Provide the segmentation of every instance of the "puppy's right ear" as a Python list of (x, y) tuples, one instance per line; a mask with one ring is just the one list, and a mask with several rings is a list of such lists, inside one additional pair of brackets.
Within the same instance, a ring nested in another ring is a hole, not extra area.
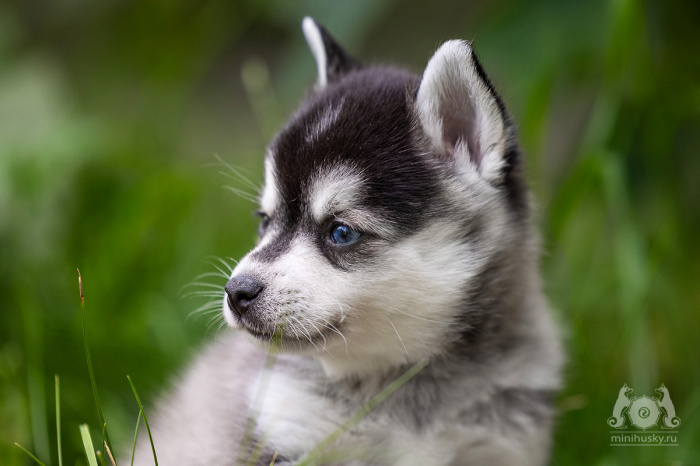
[(326, 30), (325, 28), (309, 17), (305, 17), (302, 22), (302, 29), (306, 40), (317, 64), (318, 74), (317, 85), (320, 89), (324, 87), (330, 82), (332, 82), (351, 70), (361, 68), (361, 64), (349, 55), (335, 40)]

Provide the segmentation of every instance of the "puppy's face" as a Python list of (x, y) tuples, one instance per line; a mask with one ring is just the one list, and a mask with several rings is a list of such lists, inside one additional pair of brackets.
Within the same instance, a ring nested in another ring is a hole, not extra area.
[[(261, 197), (259, 241), (256, 247), (238, 263), (225, 290), (224, 315), (230, 325), (244, 330), (256, 341), (268, 345), (274, 338), (285, 351), (316, 354), (330, 373), (344, 374), (371, 371), (379, 367), (414, 362), (445, 350), (480, 318), (470, 319), (473, 295), (478, 294), (479, 276), (493, 255), (503, 247), (510, 207), (504, 187), (488, 173), (497, 171), (504, 147), (503, 124), (477, 129), (474, 122), (488, 123), (475, 102), (466, 116), (454, 115), (448, 107), (438, 105), (441, 93), (454, 100), (444, 81), (444, 62), (439, 60), (432, 70), (430, 63), (422, 81), (416, 76), (399, 70), (374, 68), (354, 70), (338, 79), (319, 76), (321, 85), (271, 144), (265, 162), (265, 186)], [(479, 135), (484, 130), (500, 135), (495, 142)], [(452, 120), (470, 126), (461, 129), (448, 126)], [(488, 93), (485, 85), (476, 90)], [(450, 118), (438, 114), (447, 110)]]

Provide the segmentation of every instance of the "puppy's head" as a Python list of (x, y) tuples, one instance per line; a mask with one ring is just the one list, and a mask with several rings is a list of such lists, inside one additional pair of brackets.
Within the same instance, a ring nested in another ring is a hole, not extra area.
[(256, 247), (240, 261), (227, 285), (223, 312), (229, 325), (246, 330), (256, 341), (267, 344), (277, 335), (283, 350), (318, 354), (328, 371), (338, 374), (357, 373), (418, 360), (448, 350), (485, 322), (484, 275), (492, 275), (494, 264), (519, 241), (512, 231), (527, 218), (524, 184), (519, 173), (519, 154), (506, 113), (466, 41), (445, 42), (431, 59), (422, 77), (392, 68), (363, 67), (345, 53), (323, 28), (307, 17), (302, 27), (318, 65), (318, 82), (312, 95), (270, 145), (265, 162), (265, 187), (261, 195), (259, 241)]

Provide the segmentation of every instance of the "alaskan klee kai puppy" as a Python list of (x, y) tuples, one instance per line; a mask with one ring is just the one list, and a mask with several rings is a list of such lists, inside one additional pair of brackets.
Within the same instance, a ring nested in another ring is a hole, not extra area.
[[(199, 357), (151, 419), (158, 460), (163, 465), (206, 465), (279, 464), (536, 465), (548, 463), (553, 421), (553, 400), (559, 388), (563, 357), (557, 332), (544, 297), (538, 269), (538, 239), (533, 230), (522, 155), (512, 121), (467, 41), (453, 40), (440, 45), (421, 77), (397, 68), (365, 66), (348, 55), (320, 25), (306, 17), (302, 28), (318, 67), (318, 82), (306, 101), (270, 144), (265, 161), (265, 186), (261, 194), (259, 244), (238, 263), (222, 293), (224, 318), (237, 332), (220, 339)], [(424, 368), (358, 421), (345, 424), (371, 400), (413, 367), (427, 362)], [(153, 464), (148, 437), (142, 435), (136, 455), (137, 464)], [(274, 363), (265, 363), (271, 345), (281, 349)], [(340, 435), (318, 447), (335, 432)]]

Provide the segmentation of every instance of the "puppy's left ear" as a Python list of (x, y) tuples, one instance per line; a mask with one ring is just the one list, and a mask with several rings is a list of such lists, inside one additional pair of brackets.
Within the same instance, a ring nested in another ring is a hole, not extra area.
[(305, 17), (302, 22), (302, 29), (306, 40), (317, 64), (318, 72), (318, 77), (317, 84), (319, 88), (323, 88), (330, 82), (332, 82), (353, 69), (357, 69), (361, 68), (361, 64), (347, 53), (323, 27), (310, 17)]
[(421, 124), (432, 148), (439, 156), (453, 159), (461, 171), (475, 172), (487, 180), (497, 182), (502, 175), (508, 162), (506, 155), (508, 137), (506, 124), (508, 120), (503, 105), (493, 89), (468, 42), (453, 40), (445, 43), (437, 50), (425, 69), (416, 99), (416, 107)]

